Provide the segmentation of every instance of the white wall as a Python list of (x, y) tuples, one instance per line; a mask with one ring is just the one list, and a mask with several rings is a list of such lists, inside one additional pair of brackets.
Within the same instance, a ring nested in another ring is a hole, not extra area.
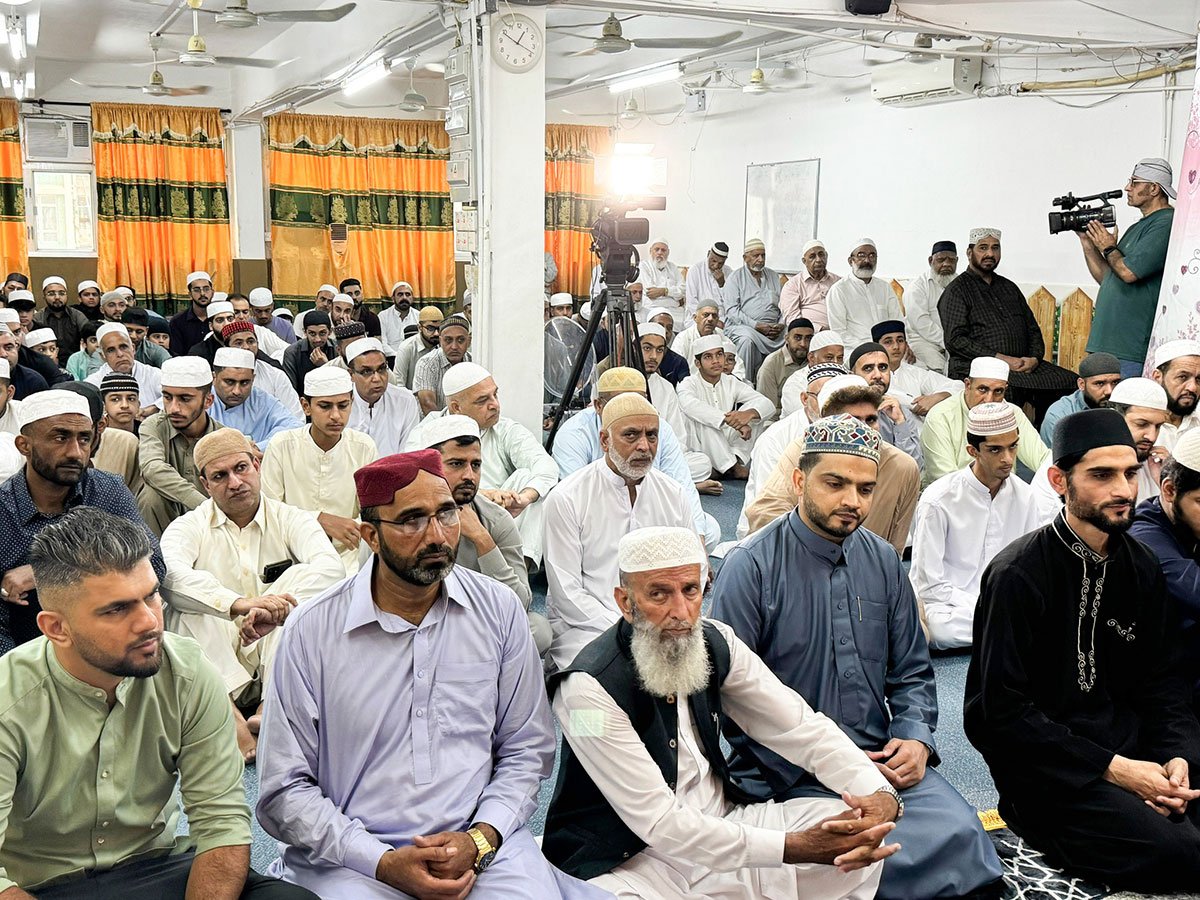
[[(1163, 155), (1164, 108), (1161, 93), (1134, 94), (1090, 109), (1071, 109), (1033, 97), (979, 99), (908, 109), (886, 108), (871, 99), (867, 90), (839, 96), (825, 81), (819, 89), (749, 98), (736, 93), (717, 94), (707, 122), (699, 119), (665, 126), (645, 122), (620, 134), (619, 140), (654, 142), (653, 155), (668, 157), (668, 210), (650, 214), (652, 237), (668, 238), (677, 264), (695, 264), (715, 240), (725, 240), (734, 250), (729, 263), (739, 265), (743, 239), (746, 164), (821, 158), (817, 233), (829, 248), (832, 270), (844, 274), (851, 245), (859, 236), (873, 236), (879, 247), (879, 274), (904, 279), (922, 271), (933, 240), (956, 240), (962, 257), (970, 227), (989, 224), (1003, 230), (1003, 273), (1017, 281), (1091, 283), (1074, 234), (1048, 235), (1046, 215), (1052, 198), (1070, 191), (1077, 195), (1121, 188), (1138, 158)], [(1171, 162), (1178, 168), (1191, 98), (1186, 90), (1173, 97)], [(1118, 201), (1118, 224), (1128, 227), (1139, 215)], [(646, 100), (660, 108), (672, 99), (658, 96)], [(1084, 104), (1101, 98), (1077, 97), (1068, 102)]]

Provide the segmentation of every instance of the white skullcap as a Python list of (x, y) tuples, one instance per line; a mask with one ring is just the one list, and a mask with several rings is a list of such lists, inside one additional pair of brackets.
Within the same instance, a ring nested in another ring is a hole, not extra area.
[(100, 342), (106, 335), (114, 333), (119, 333), (128, 338), (129, 334), (125, 325), (120, 323), (105, 322), (97, 329), (97, 341)]
[(818, 248), (825, 249), (825, 246), (822, 241), (813, 238), (805, 243), (802, 248), (802, 256), (806, 255), (811, 249)]
[(1010, 366), (999, 358), (987, 356), (989, 357), (977, 357), (972, 360), (968, 376), (973, 379), (978, 378), (997, 380), (1008, 382), (1010, 373)]
[(18, 324), (20, 320), (19, 314), (17, 311), (10, 308), (0, 308), (0, 323), (9, 324)]
[(422, 428), (422, 435), (425, 448), (432, 448), (446, 441), (460, 437), (480, 437), (479, 427), (475, 420), (467, 416), (451, 414), (431, 419), (427, 419)]
[(669, 249), (669, 245), (667, 241), (663, 239), (657, 239), (650, 245), (652, 250), (654, 246), (661, 244)]
[(551, 295), (550, 302), (551, 306), (569, 305), (573, 304), (573, 297), (570, 293), (564, 292), (558, 292)]
[(852, 250), (862, 246), (869, 246), (876, 249), (876, 243), (871, 237), (861, 237), (852, 246)]
[(212, 283), (211, 275), (208, 272), (201, 270), (187, 274), (186, 284), (190, 287), (193, 282), (200, 280), (206, 280)]
[(131, 289), (125, 286), (119, 286), (114, 288), (114, 292), (124, 297), (131, 297), (135, 294)]
[(445, 397), (449, 397), (476, 385), (493, 376), (488, 370), (479, 364), (467, 361), (463, 361), (451, 366), (444, 375), (442, 381), (442, 390)]
[(1200, 472), (1200, 429), (1191, 429), (1181, 435), (1172, 451), (1171, 455), (1178, 463), (1195, 472)]
[(651, 308), (647, 313), (647, 322), (661, 315), (671, 316), (673, 322), (673, 315), (670, 309), (660, 306)]
[(326, 365), (311, 370), (305, 376), (303, 385), (305, 397), (326, 397), (352, 393), (354, 389), (352, 379), (348, 371), (342, 368)]
[(34, 347), (41, 344), (57, 340), (57, 337), (52, 328), (43, 328), (35, 329), (27, 333), (24, 340), (25, 346), (30, 347)]
[(984, 237), (990, 236), (1000, 240), (1001, 238), (1001, 230), (991, 227), (980, 227), (969, 230), (969, 243), (974, 244)]
[(345, 293), (336, 293), (331, 303), (337, 304), (339, 303), (344, 304), (353, 305), (355, 300)]
[(65, 289), (67, 288), (67, 284), (63, 278), (57, 275), (53, 275), (45, 278), (42, 283), (42, 290), (44, 290), (51, 285), (55, 284), (59, 285)]
[(853, 374), (845, 374), (832, 377), (825, 383), (819, 392), (817, 398), (818, 410), (822, 410), (834, 392), (851, 387), (869, 387), (868, 383), (861, 376)]
[(43, 390), (28, 396), (22, 402), (17, 414), (21, 427), (40, 420), (60, 415), (75, 414), (81, 415), (91, 421), (91, 411), (89, 401), (84, 395), (65, 390)]
[(31, 291), (24, 289), (18, 289), (11, 292), (8, 296), (8, 302), (19, 300), (27, 300), (34, 301), (35, 299)]
[(1185, 356), (1200, 356), (1200, 342), (1193, 340), (1181, 339), (1164, 343), (1155, 350), (1153, 363), (1155, 368), (1159, 368), (1175, 359)]
[(6, 358), (0, 358), (0, 379), (10, 379), (11, 375), (10, 366)]
[(826, 330), (818, 333), (812, 338), (809, 348), (809, 352), (814, 352), (832, 346), (844, 346), (844, 340), (838, 333), (832, 330)]
[(411, 284), (406, 281), (401, 280), (394, 283), (391, 288), (389, 295), (394, 294), (397, 289), (402, 286), (407, 287), (412, 291), (413, 289)]
[(585, 302), (580, 306), (579, 315), (586, 321), (590, 321), (592, 309), (591, 300)]
[(1113, 391), (1109, 398), (1109, 403), (1148, 408), (1164, 411), (1168, 410), (1168, 397), (1163, 387), (1151, 379), (1140, 377), (1132, 377), (1120, 381)]
[(348, 365), (356, 358), (361, 355), (371, 352), (378, 352), (386, 354), (382, 344), (377, 338), (371, 337), (360, 337), (348, 345), (345, 349), (344, 353), (346, 361)]
[(104, 304), (113, 299), (119, 299), (123, 300), (126, 298), (126, 294), (120, 290), (115, 289), (103, 293), (100, 299), (101, 304)]
[(968, 411), (967, 424), (967, 432), (979, 436), (989, 436), (1009, 433), (1018, 429), (1018, 423), (1015, 410), (1010, 404), (1003, 402), (988, 402), (978, 404)]
[[(220, 291), (215, 291), (210, 303), (220, 303), (228, 301), (228, 293)], [(230, 303), (231, 307), (232, 303)]]
[(665, 329), (661, 324), (652, 322), (638, 324), (638, 329), (639, 337), (645, 337), (649, 335), (654, 335), (666, 340), (666, 333)]
[(736, 344), (728, 337), (724, 337), (722, 340), (722, 346), (727, 354), (731, 353), (736, 354), (737, 350)]
[(327, 283), (320, 286), (317, 291), (318, 294), (322, 292), (328, 292), (336, 295), (339, 293), (336, 287), (333, 285)]
[(294, 312), (289, 308), (284, 307), (276, 309), (276, 315), (283, 317), (290, 318), (294, 318)]
[(473, 303), (473, 295), (472, 291), (468, 290), (464, 290), (463, 299), (463, 303), (464, 307), (471, 306)]
[(163, 362), (161, 368), (161, 384), (166, 387), (181, 388), (207, 387), (213, 380), (213, 374), (207, 362), (202, 357), (182, 356), (168, 359)]
[(89, 288), (93, 288), (99, 291), (100, 287), (96, 281), (92, 280), (85, 280), (78, 283), (77, 288), (77, 293), (82, 293), (82, 291)]
[(634, 573), (690, 565), (698, 565), (703, 569), (707, 561), (704, 549), (697, 534), (686, 527), (653, 526), (636, 529), (622, 536), (618, 544), (619, 570), (624, 573)]
[(245, 348), (221, 347), (216, 350), (213, 361), (213, 368), (221, 368), (228, 367), (254, 370), (255, 355)]
[(226, 300), (212, 300), (207, 307), (207, 315), (210, 319), (215, 316), (225, 314), (233, 313), (234, 309), (232, 303)]
[(273, 294), (267, 287), (256, 287), (250, 291), (248, 299), (251, 307), (266, 308), (273, 306)]
[(723, 340), (721, 336), (716, 333), (698, 338), (692, 343), (691, 353), (694, 358), (699, 356), (706, 352), (717, 349), (723, 349)]

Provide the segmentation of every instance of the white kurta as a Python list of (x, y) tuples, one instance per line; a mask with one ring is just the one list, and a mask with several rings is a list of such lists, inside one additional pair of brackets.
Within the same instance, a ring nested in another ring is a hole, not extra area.
[(479, 488), (520, 491), (530, 487), (539, 493), (539, 499), (525, 508), (514, 520), (521, 533), (524, 555), (537, 565), (541, 564), (543, 552), (546, 497), (558, 482), (559, 474), (557, 464), (545, 450), (540, 440), (522, 425), (514, 420), (501, 416), (496, 425), (481, 432), (482, 467)]
[(381, 336), (381, 342), (395, 354), (399, 352), (400, 345), (406, 340), (404, 333), (407, 326), (412, 325), (419, 325), (419, 311), (415, 305), (410, 307), (407, 315), (401, 316), (394, 304), (379, 313), (378, 317), (380, 322)]
[[(316, 514), (323, 512), (347, 518), (358, 519), (360, 510), (353, 475), (356, 470), (376, 460), (379, 456), (374, 441), (367, 435), (349, 428), (343, 430), (341, 438), (331, 450), (323, 451), (311, 437), (311, 424), (277, 434), (272, 439), (262, 461), (261, 487), (264, 496)], [(335, 549), (339, 552), (347, 575), (354, 575), (359, 569), (359, 546), (343, 547), (335, 544)]]
[(290, 345), (272, 330), (267, 327), (254, 324), (255, 335), (260, 349), (269, 356), (279, 359)]
[[(1049, 481), (1048, 470), (1053, 463), (1049, 454), (1033, 475), (1030, 483), (1038, 508), (1039, 526), (1051, 523), (1063, 509), (1063, 502), (1059, 494), (1055, 492)], [(1160, 496), (1162, 488), (1150, 472), (1146, 462), (1139, 466), (1137, 503)]]
[(871, 340), (871, 328), (881, 321), (904, 319), (898, 299), (888, 279), (875, 274), (869, 283), (849, 273), (830, 288), (826, 298), (829, 328), (842, 336), (847, 359), (856, 347)]
[(653, 305), (661, 306), (671, 311), (677, 331), (685, 318), (684, 311), (685, 286), (684, 278), (677, 265), (669, 260), (660, 263), (651, 258), (645, 258), (640, 261), (638, 280), (646, 291), (651, 288), (663, 288), (668, 291), (665, 296), (652, 300), (644, 292), (643, 297)]
[(420, 410), (418, 402), (410, 390), (389, 383), (383, 396), (371, 408), (356, 390), (353, 397), (353, 405), (348, 427), (366, 433), (374, 440), (380, 457), (403, 451), (407, 436), (420, 420)]
[(283, 370), (260, 359), (256, 359), (254, 386), (275, 399), (291, 414), (301, 421), (306, 420), (298, 397), (289, 378)]
[(3, 415), (0, 415), (0, 433), (7, 433), (14, 436), (20, 433), (20, 425), (18, 417), (18, 412), (22, 402), (11, 398), (6, 405)]
[[(171, 522), (160, 540), (167, 571), (161, 590), (169, 608), (168, 627), (197, 641), (224, 679), (228, 692), (235, 698), (256, 681), (265, 684), (281, 629), (276, 629), (248, 647), (242, 647), (239, 635), (240, 618), (230, 619), (229, 612), (234, 600), (270, 593), (290, 593), (299, 603), (314, 598), (346, 577), (343, 566), (333, 546), (310, 513), (263, 496), (253, 520), (240, 530), (211, 499)], [(261, 579), (266, 566), (286, 560), (293, 562), (286, 572), (269, 585)]]
[(755, 445), (744, 493), (744, 500), (737, 524), (736, 535), (739, 540), (750, 534), (747, 511), (770, 479), (789, 445), (795, 440), (803, 437), (804, 432), (810, 423), (804, 410), (800, 409), (775, 422), (760, 435)]
[(636, 497), (632, 503), (624, 479), (610, 468), (604, 456), (569, 475), (551, 492), (546, 502), (545, 555), (544, 560), (548, 583), (547, 614), (554, 635), (547, 657), (551, 671), (565, 669), (588, 643), (613, 624), (620, 615), (613, 594), (619, 582), (617, 547), (620, 538), (634, 529), (650, 526), (676, 526), (696, 530), (689, 501), (680, 484), (653, 468), (636, 488)]
[[(710, 460), (715, 471), (725, 473), (738, 462), (748, 464), (756, 440), (765, 422), (776, 410), (774, 404), (747, 384), (732, 376), (722, 374), (716, 384), (711, 384), (698, 374), (689, 376), (681, 381), (677, 391), (680, 404), (687, 419), (688, 445), (696, 447)], [(756, 409), (760, 418), (750, 423), (751, 438), (745, 441), (738, 432), (724, 422), (724, 416), (731, 411), (741, 411), (749, 408)]]
[(939, 372), (932, 371), (922, 365), (913, 365), (903, 360), (891, 373), (891, 385), (888, 392), (909, 404), (917, 397), (942, 392), (955, 393), (963, 391), (966, 385), (961, 381), (952, 380)]
[[(161, 369), (134, 360), (131, 374), (138, 383), (139, 387), (139, 403), (141, 407), (157, 406), (161, 408)], [(106, 362), (94, 373), (86, 378), (87, 382), (99, 387), (104, 377), (114, 371)]]
[[(845, 874), (826, 864), (783, 865), (785, 833), (814, 827), (821, 819), (844, 812), (845, 804), (837, 798), (808, 798), (739, 806), (726, 799), (721, 781), (711, 768), (686, 702), (678, 702), (678, 758), (675, 788), (668, 785), (625, 712), (590, 674), (574, 673), (563, 681), (553, 699), (554, 712), (574, 753), (628, 828), (646, 839), (648, 846), (618, 867), (589, 881), (625, 900), (688, 900), (703, 897), (737, 900), (823, 900), (874, 898), (882, 870), (881, 863)], [(720, 689), (723, 712), (753, 738), (808, 771), (833, 791), (864, 795), (886, 788), (883, 777), (833, 721), (812, 709), (800, 695), (785, 686), (725, 623), (714, 622), (730, 648), (730, 670)]]
[(711, 462), (703, 452), (688, 449), (686, 442), (686, 420), (679, 402), (675, 387), (655, 372), (647, 377), (651, 402), (662, 418), (666, 420), (678, 438), (684, 441), (684, 454), (693, 482), (700, 482), (709, 478), (712, 473)]
[(803, 396), (807, 389), (809, 367), (805, 366), (788, 377), (781, 389), (781, 416), (785, 417), (803, 409)]
[[(693, 317), (701, 301), (714, 301), (718, 305), (719, 317), (724, 318), (724, 301), (722, 287), (708, 268), (707, 257), (688, 269), (685, 285), (685, 314), (687, 318)], [(721, 270), (723, 274), (723, 279), (727, 281), (733, 270), (729, 265), (723, 265)]]
[(1195, 427), (1200, 426), (1200, 413), (1193, 413), (1183, 417), (1178, 426), (1166, 422), (1161, 426), (1158, 439), (1156, 444), (1172, 451), (1182, 434)]
[(939, 650), (971, 646), (974, 615), (982, 572), (997, 554), (1015, 540), (1044, 524), (1033, 489), (1013, 473), (1005, 480), (994, 498), (969, 466), (944, 476), (925, 489), (918, 503), (914, 517), (912, 562), (909, 577), (918, 599), (923, 602), (931, 647)]
[(921, 275), (911, 281), (904, 291), (903, 298), (907, 321), (906, 338), (920, 364), (933, 371), (945, 372), (946, 364), (943, 330), (937, 304), (944, 289), (933, 280), (931, 269), (926, 269)]
[[(691, 350), (693, 343), (701, 337), (694, 322), (690, 325), (676, 334), (672, 342), (671, 349), (687, 361), (690, 373), (694, 375), (698, 374), (699, 368)], [(740, 380), (748, 381), (745, 364), (739, 355), (732, 375)], [(723, 340), (727, 339), (724, 330), (716, 327), (714, 334)]]

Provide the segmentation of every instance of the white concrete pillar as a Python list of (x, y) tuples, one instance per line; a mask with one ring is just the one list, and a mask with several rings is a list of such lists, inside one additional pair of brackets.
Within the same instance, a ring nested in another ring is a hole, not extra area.
[(267, 187), (263, 145), (263, 127), (256, 123), (227, 125), (225, 150), (229, 175), (229, 189), (231, 204), (231, 227), (234, 259), (266, 260), (266, 229)]

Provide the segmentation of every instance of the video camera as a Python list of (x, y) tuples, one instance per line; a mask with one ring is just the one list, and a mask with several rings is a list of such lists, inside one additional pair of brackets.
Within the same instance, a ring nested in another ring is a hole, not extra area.
[[(1107, 201), (1122, 197), (1121, 189), (1077, 198), (1071, 193), (1053, 200), (1053, 204), (1062, 210), (1049, 212), (1049, 232), (1053, 235), (1068, 230), (1083, 232), (1089, 222), (1096, 220), (1106, 227), (1116, 226), (1115, 208)], [(1100, 201), (1099, 205), (1085, 205), (1091, 201)], [(1076, 209), (1080, 204), (1084, 204), (1082, 208)]]
[(592, 228), (592, 251), (600, 257), (600, 266), (604, 283), (620, 290), (627, 283), (637, 280), (639, 259), (634, 245), (646, 243), (649, 239), (649, 220), (644, 218), (625, 218), (628, 212), (639, 209), (654, 210), (666, 210), (666, 199), (662, 197), (645, 197), (614, 201), (609, 201)]

